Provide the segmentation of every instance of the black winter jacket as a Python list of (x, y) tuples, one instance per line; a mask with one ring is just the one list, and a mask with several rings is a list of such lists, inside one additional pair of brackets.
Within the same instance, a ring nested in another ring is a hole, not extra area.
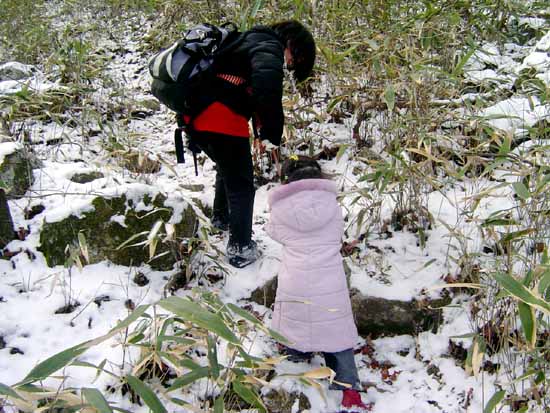
[(246, 84), (237, 86), (227, 81), (216, 77), (201, 91), (197, 105), (203, 110), (214, 102), (222, 103), (247, 119), (254, 116), (259, 130), (260, 138), (265, 139), (276, 145), (280, 144), (284, 121), (282, 103), (283, 81), (284, 49), (281, 38), (272, 30), (265, 26), (258, 26), (241, 34), (234, 46), (228, 45), (228, 51), (219, 56), (214, 69), (216, 73), (220, 73), (237, 76), (246, 79)]

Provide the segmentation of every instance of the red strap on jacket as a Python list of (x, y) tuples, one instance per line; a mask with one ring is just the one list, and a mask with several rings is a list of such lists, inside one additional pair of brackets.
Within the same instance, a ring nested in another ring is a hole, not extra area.
[(244, 78), (234, 75), (220, 73), (216, 75), (216, 76), (237, 86), (239, 86), (247, 82)]

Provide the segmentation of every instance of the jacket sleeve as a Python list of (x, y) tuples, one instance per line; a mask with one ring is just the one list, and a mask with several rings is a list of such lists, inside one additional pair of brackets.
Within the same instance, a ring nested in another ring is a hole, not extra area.
[(271, 208), (270, 213), (269, 221), (265, 224), (264, 229), (269, 236), (274, 240), (282, 244), (284, 244), (285, 239), (284, 234), (285, 234), (285, 230), (282, 224), (280, 223), (276, 213), (277, 212), (272, 209)]
[(253, 45), (249, 50), (249, 56), (251, 64), (251, 101), (254, 113), (258, 122), (260, 138), (264, 140), (268, 140), (275, 145), (280, 145), (284, 122), (282, 103), (284, 51), (282, 45), (279, 40), (271, 35), (262, 32), (254, 33), (249, 34), (250, 40)]

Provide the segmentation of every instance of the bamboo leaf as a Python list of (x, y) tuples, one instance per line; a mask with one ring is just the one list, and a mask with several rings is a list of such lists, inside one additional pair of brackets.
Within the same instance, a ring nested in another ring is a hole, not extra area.
[(228, 303), (227, 306), (231, 311), (232, 312), (241, 317), (245, 319), (253, 324), (259, 326), (263, 323), (247, 311), (243, 309), (232, 303)]
[(536, 341), (536, 318), (534, 308), (529, 305), (519, 301), (518, 305), (519, 315), (521, 320), (522, 326), (523, 331), (527, 342), (530, 348), (534, 348)]
[(488, 402), (483, 411), (483, 413), (492, 413), (495, 409), (498, 404), (502, 401), (505, 395), (505, 391), (502, 391), (502, 390), (495, 393)]
[(130, 325), (140, 317), (144, 315), (145, 311), (149, 308), (150, 305), (140, 305), (131, 313), (123, 320), (116, 325), (110, 332), (111, 333), (124, 329)]
[(498, 155), (500, 157), (504, 157), (508, 155), (510, 153), (512, 141), (511, 136), (505, 136), (502, 145), (501, 144), (499, 148)]
[(250, 13), (250, 17), (253, 19), (255, 18), (258, 12), (263, 5), (263, 0), (256, 0), (255, 4), (254, 4), (252, 9)]
[(540, 295), (544, 296), (547, 290), (550, 285), (550, 269), (545, 271), (544, 272), (538, 285), (538, 290)]
[(536, 228), (530, 228), (526, 229), (512, 232), (507, 234), (502, 238), (501, 242), (503, 242), (503, 243), (519, 239), (534, 232), (536, 232)]
[(142, 231), (142, 232), (132, 235), (132, 236), (122, 243), (117, 247), (115, 248), (118, 250), (125, 248), (127, 246), (136, 239), (140, 238), (149, 233), (146, 231)]
[(479, 337), (476, 339), (474, 339), (473, 343), (471, 361), (471, 370), (474, 376), (477, 377), (481, 369), (482, 362), (485, 352), (484, 347), (480, 338)]
[(78, 238), (80, 250), (82, 255), (88, 264), (89, 262), (89, 254), (86, 239), (82, 231), (78, 231)]
[(346, 150), (349, 146), (348, 144), (341, 144), (339, 147), (338, 151), (336, 155), (336, 158), (337, 162), (340, 161), (340, 160), (344, 154)]
[(24, 399), (15, 392), (11, 387), (6, 385), (2, 383), (0, 383), (0, 395), (9, 397), (17, 399), (24, 400)]
[(147, 237), (147, 240), (149, 244), (149, 257), (151, 258), (154, 256), (156, 248), (158, 241), (158, 234), (164, 223), (163, 220), (159, 219), (155, 223), (152, 228)]
[(109, 333), (94, 339), (86, 341), (70, 348), (62, 351), (35, 366), (31, 371), (22, 381), (15, 385), (22, 388), (32, 382), (44, 379), (56, 371), (73, 363), (74, 360), (92, 346), (96, 345), (110, 338), (118, 332), (128, 326), (146, 311), (149, 305), (141, 305), (125, 319), (112, 329)]
[(476, 51), (477, 50), (477, 46), (476, 45), (472, 45), (463, 56), (462, 56), (452, 72), (452, 77), (457, 77), (462, 74), (464, 66)]
[(524, 200), (530, 199), (531, 195), (531, 194), (528, 188), (521, 182), (516, 182), (512, 184), (513, 189), (517, 196)]
[(174, 297), (170, 297), (160, 301), (159, 305), (163, 308), (174, 313), (189, 322), (192, 322), (203, 328), (216, 334), (228, 341), (234, 344), (240, 344), (239, 340), (231, 330), (226, 325), (221, 317), (217, 314), (212, 313), (186, 298)]
[(389, 84), (386, 88), (383, 95), (383, 100), (386, 104), (388, 108), (389, 111), (392, 112), (395, 106), (395, 97), (396, 93), (393, 84)]
[(453, 336), (449, 336), (450, 339), (456, 339), (473, 338), (477, 336), (477, 334), (475, 333), (467, 333), (465, 334)]
[(418, 272), (429, 267), (430, 266), (434, 263), (438, 261), (436, 260), (438, 259), (434, 258), (428, 261), (424, 264), (418, 269), (415, 271)]
[(15, 386), (32, 383), (36, 381), (42, 380), (59, 370), (67, 366), (75, 359), (87, 350), (85, 343), (82, 343), (62, 351), (52, 356), (35, 366), (20, 383)]
[(495, 226), (500, 226), (517, 225), (516, 221), (512, 219), (500, 218), (487, 218), (481, 225), (482, 227)]
[(424, 150), (413, 148), (406, 148), (407, 151), (410, 152), (418, 154), (434, 162), (439, 163), (445, 163), (448, 161), (440, 159), (439, 159), (434, 156), (426, 151)]
[(158, 238), (155, 238), (151, 240), (149, 244), (149, 259), (152, 260), (155, 255), (156, 250), (158, 243)]
[(135, 376), (127, 375), (126, 380), (135, 393), (139, 395), (151, 410), (155, 413), (167, 413), (166, 409), (158, 398), (156, 394), (144, 383)]
[(187, 386), (200, 379), (206, 377), (208, 377), (209, 373), (209, 367), (199, 367), (177, 378), (167, 390), (169, 392), (176, 390), (183, 387)]
[(192, 405), (188, 402), (179, 398), (177, 398), (173, 397), (175, 398), (170, 398), (170, 401), (178, 405), (187, 409), (189, 409), (192, 411), (196, 411)]
[(311, 379), (326, 379), (324, 378), (331, 380), (334, 378), (335, 374), (333, 370), (327, 367), (319, 367), (321, 368), (314, 369), (309, 371), (302, 374), (302, 376)]
[(170, 223), (165, 223), (166, 240), (173, 241), (175, 240), (176, 228), (174, 224)]
[(177, 336), (160, 336), (159, 335), (157, 343), (161, 343), (165, 341), (169, 341), (182, 345), (187, 346), (191, 346), (195, 344), (196, 344), (196, 340), (191, 339)]
[(267, 413), (267, 409), (260, 398), (254, 390), (243, 384), (238, 380), (232, 381), (233, 389), (242, 399), (258, 409), (261, 412)]
[(221, 395), (217, 397), (214, 403), (214, 413), (224, 413), (225, 409), (223, 396)]
[(497, 273), (493, 275), (499, 285), (511, 294), (515, 298), (548, 314), (550, 314), (550, 305), (549, 303), (534, 295), (532, 291), (527, 288), (522, 284), (506, 273)]
[(217, 351), (216, 340), (209, 334), (207, 337), (207, 357), (209, 362), (210, 368), (211, 376), (216, 379), (219, 377), (220, 371), (220, 367), (218, 363)]
[(113, 411), (104, 397), (100, 391), (94, 388), (82, 388), (82, 394), (88, 403), (99, 413), (113, 413)]

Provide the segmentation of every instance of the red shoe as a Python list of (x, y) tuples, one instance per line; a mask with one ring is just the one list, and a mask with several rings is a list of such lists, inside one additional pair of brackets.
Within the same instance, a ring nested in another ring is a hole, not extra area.
[(359, 413), (368, 412), (369, 410), (366, 405), (362, 402), (361, 397), (358, 391), (353, 389), (347, 389), (343, 391), (343, 396), (341, 404), (342, 408), (340, 413)]

